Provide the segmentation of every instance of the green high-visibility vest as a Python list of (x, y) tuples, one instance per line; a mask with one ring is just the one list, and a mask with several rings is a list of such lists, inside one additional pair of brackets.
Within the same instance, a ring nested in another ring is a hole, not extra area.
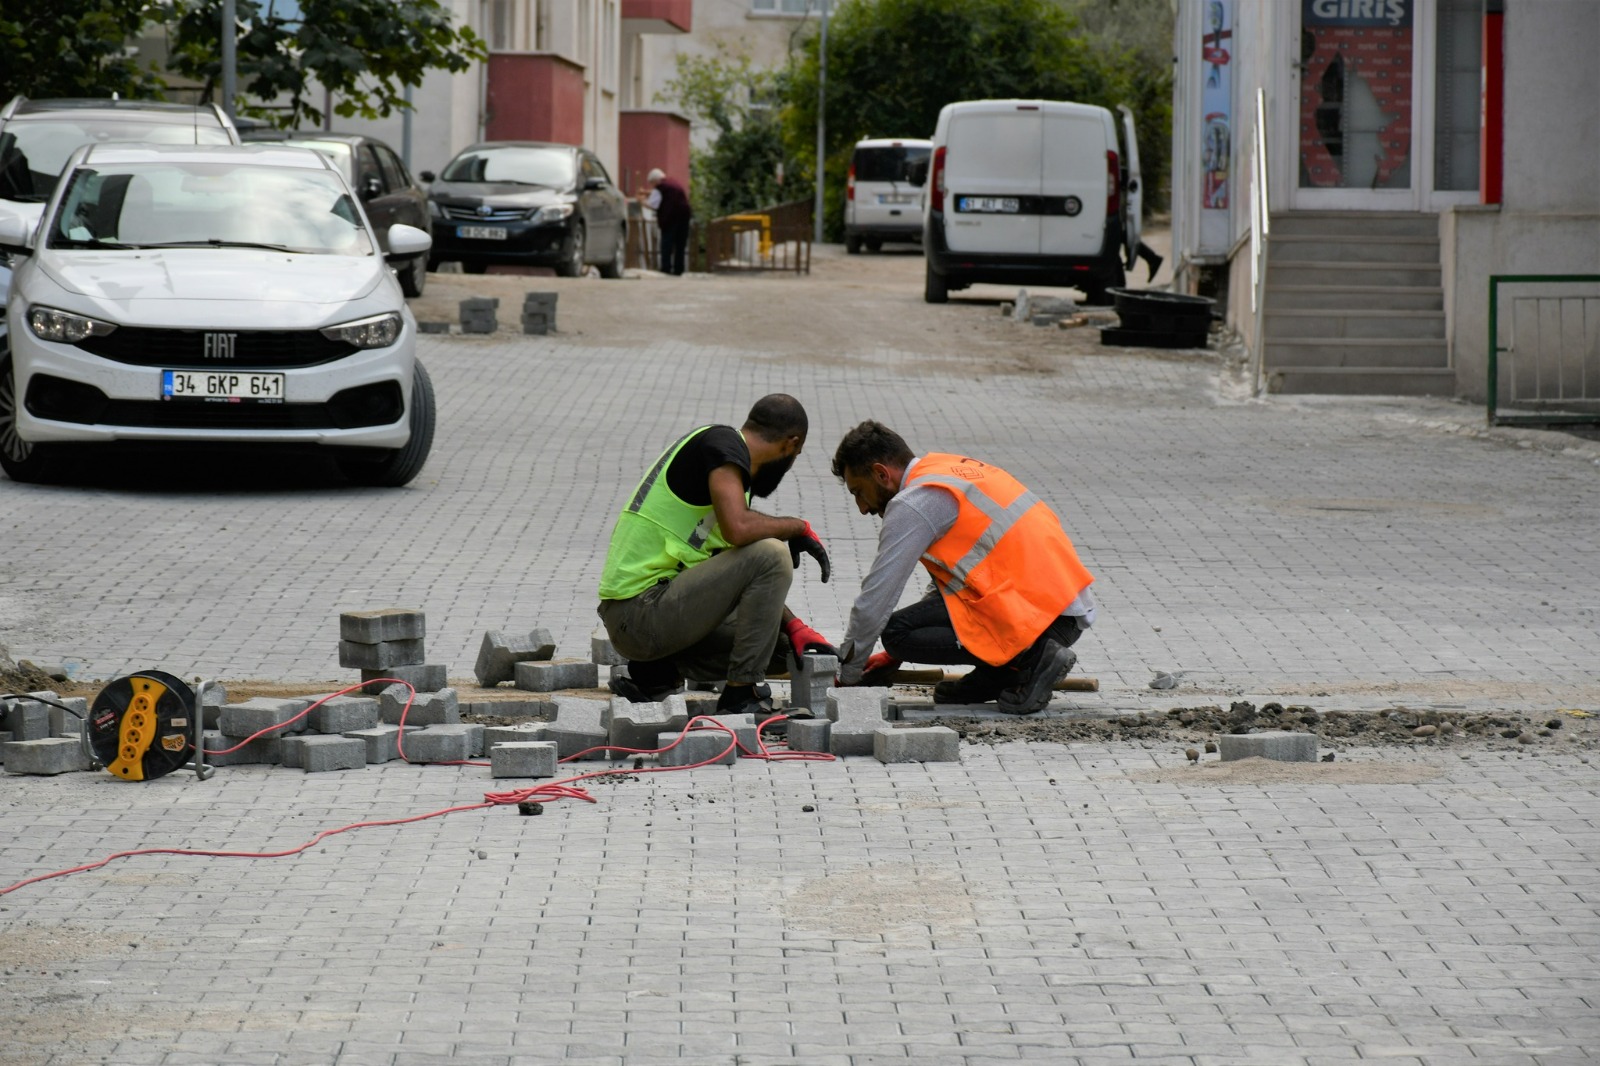
[(636, 487), (613, 530), (599, 589), (601, 600), (626, 600), (729, 547), (716, 523), (714, 507), (689, 505), (670, 490), (665, 471), (685, 446), (712, 426), (703, 426), (693, 430), (663, 452)]

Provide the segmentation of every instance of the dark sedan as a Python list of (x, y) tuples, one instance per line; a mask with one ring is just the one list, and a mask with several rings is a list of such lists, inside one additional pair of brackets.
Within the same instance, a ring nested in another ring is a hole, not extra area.
[[(602, 278), (621, 278), (625, 263), (627, 203), (598, 159), (587, 150), (573, 146), (532, 142), (487, 142), (471, 146), (456, 156), (432, 185), (429, 196), (434, 220), (432, 262), (459, 261), (465, 273), (481, 273), (491, 264), (549, 266), (562, 276), (579, 277), (590, 263), (598, 265)], [(432, 175), (422, 172), (423, 181), (432, 181)]]
[[(269, 141), (317, 150), (333, 163), (359, 198), (386, 255), (388, 229), (398, 222), (432, 234), (433, 226), (426, 193), (415, 183), (400, 157), (383, 141), (366, 135), (307, 131), (287, 132), (260, 127), (242, 130), (244, 141)], [(394, 268), (405, 296), (422, 296), (430, 258), (426, 254), (402, 262)]]

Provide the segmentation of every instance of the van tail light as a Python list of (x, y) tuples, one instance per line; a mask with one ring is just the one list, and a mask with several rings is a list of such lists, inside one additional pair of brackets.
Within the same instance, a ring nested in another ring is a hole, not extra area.
[(945, 209), (945, 201), (946, 187), (945, 182), (946, 148), (942, 146), (935, 150), (933, 157), (931, 185), (933, 192), (933, 209), (942, 213)]
[(1119, 199), (1119, 160), (1116, 152), (1108, 150), (1106, 154), (1107, 162), (1107, 178), (1106, 193), (1107, 197), (1106, 216), (1108, 222), (1118, 217), (1120, 212)]
[(855, 191), (856, 175), (854, 162), (852, 161), (849, 166), (847, 178), (846, 197), (848, 201), (854, 201), (855, 197)]

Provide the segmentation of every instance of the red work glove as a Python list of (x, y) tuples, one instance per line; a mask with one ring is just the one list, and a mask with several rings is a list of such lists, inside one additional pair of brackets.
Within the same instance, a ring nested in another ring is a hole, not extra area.
[(805, 522), (805, 532), (789, 539), (788, 544), (791, 554), (794, 568), (799, 569), (801, 554), (811, 554), (818, 562), (821, 569), (821, 582), (827, 583), (832, 572), (828, 553), (820, 540), (816, 535), (809, 522)]
[(796, 657), (809, 653), (818, 653), (838, 657), (838, 650), (827, 641), (824, 636), (797, 617), (784, 624), (783, 629), (790, 642)]
[(892, 657), (886, 652), (881, 651), (871, 655), (866, 662), (859, 685), (870, 687), (888, 687), (893, 685), (895, 675), (902, 662)]

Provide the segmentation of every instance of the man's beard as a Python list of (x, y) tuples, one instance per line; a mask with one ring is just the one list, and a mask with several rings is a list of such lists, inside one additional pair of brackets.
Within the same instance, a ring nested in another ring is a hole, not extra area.
[(750, 490), (753, 496), (763, 498), (770, 496), (778, 487), (795, 462), (796, 456), (792, 456), (776, 459), (762, 465), (752, 476)]

